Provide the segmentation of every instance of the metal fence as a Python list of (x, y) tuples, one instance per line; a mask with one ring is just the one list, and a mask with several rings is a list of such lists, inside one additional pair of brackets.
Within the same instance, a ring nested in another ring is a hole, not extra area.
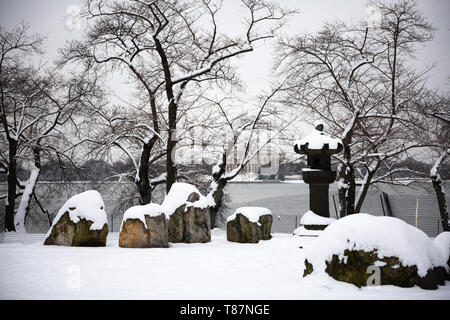
[[(232, 182), (227, 185), (225, 207), (222, 214), (223, 218), (219, 224), (223, 228), (226, 217), (232, 214), (238, 207), (251, 206), (259, 206), (269, 208), (274, 216), (272, 232), (291, 233), (299, 225), (301, 217), (309, 208), (309, 186), (303, 183), (275, 182)], [(37, 197), (40, 201), (41, 206), (33, 199), (25, 225), (28, 233), (42, 234), (47, 232), (54, 217), (65, 201), (72, 195), (91, 189), (98, 190), (102, 195), (108, 216), (108, 224), (110, 232), (119, 232), (123, 213), (128, 208), (138, 203), (134, 185), (130, 183), (108, 183), (100, 184), (93, 182), (49, 183), (41, 182), (36, 189)], [(415, 219), (417, 197), (419, 198), (418, 227), (430, 236), (434, 237), (442, 230), (437, 200), (429, 184), (416, 184), (408, 187), (392, 186), (380, 186), (373, 188), (367, 196), (361, 211), (367, 213), (375, 215), (391, 215), (401, 219), (412, 225), (417, 224)], [(330, 189), (330, 216), (336, 218), (340, 208), (337, 193), (336, 184), (331, 184)], [(154, 192), (154, 201), (160, 204), (164, 196), (164, 187), (162, 186)], [(0, 206), (0, 225), (4, 224), (4, 202)], [(0, 184), (0, 195), (6, 191), (6, 184)]]

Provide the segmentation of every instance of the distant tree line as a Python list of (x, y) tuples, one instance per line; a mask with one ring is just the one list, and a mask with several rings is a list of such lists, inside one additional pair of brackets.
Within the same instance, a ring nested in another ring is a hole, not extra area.
[[(109, 163), (103, 160), (96, 160), (92, 159), (87, 161), (78, 167), (71, 166), (69, 162), (62, 164), (58, 162), (47, 162), (41, 165), (40, 181), (64, 182), (77, 181), (101, 181), (108, 180), (112, 182), (116, 182), (120, 179), (120, 175), (128, 173), (132, 168), (132, 164), (128, 162), (120, 161)], [(432, 164), (425, 163), (413, 158), (409, 158), (401, 162), (401, 166), (409, 169), (416, 174), (407, 173), (408, 171), (396, 173), (396, 178), (409, 178), (413, 180), (417, 178), (417, 173), (422, 173), (423, 177), (426, 177), (432, 168)], [(271, 179), (284, 180), (290, 177), (301, 175), (301, 169), (306, 167), (306, 162), (298, 162), (296, 163), (284, 163), (279, 165), (278, 171), (275, 175), (267, 176), (261, 175), (260, 179)], [(213, 165), (203, 164), (196, 164), (196, 171), (205, 176), (211, 175)], [(443, 180), (450, 180), (450, 164), (446, 163), (442, 166), (442, 172), (441, 176)], [(19, 166), (18, 171), (18, 178), (22, 180), (26, 179), (30, 175), (30, 170)], [(0, 182), (7, 182), (6, 174), (0, 174)], [(160, 163), (159, 171), (164, 171), (164, 165)], [(127, 182), (133, 182), (132, 179)], [(381, 172), (388, 172), (382, 170)]]

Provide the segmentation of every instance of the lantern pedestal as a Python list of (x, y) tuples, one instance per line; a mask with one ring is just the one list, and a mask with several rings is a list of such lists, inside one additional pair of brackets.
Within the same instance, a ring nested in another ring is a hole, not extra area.
[(302, 172), (303, 179), (305, 183), (309, 184), (309, 190), (310, 210), (316, 214), (325, 217), (330, 218), (329, 209), (329, 185), (335, 181), (336, 175), (336, 171), (326, 171), (314, 169), (303, 169)]

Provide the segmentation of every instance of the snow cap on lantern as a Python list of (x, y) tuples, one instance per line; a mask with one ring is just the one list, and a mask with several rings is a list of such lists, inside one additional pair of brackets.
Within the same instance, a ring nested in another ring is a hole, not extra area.
[(323, 170), (330, 170), (330, 155), (339, 153), (343, 149), (343, 145), (340, 139), (331, 137), (323, 132), (325, 125), (323, 121), (317, 120), (314, 124), (315, 127), (312, 133), (297, 142), (294, 146), (294, 152), (301, 154), (306, 154), (308, 157), (308, 168)]

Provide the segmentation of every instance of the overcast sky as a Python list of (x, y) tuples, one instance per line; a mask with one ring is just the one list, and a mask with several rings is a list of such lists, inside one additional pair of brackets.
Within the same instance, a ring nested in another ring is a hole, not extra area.
[[(68, 17), (73, 6), (82, 6), (82, 0), (0, 0), (0, 24), (7, 28), (11, 28), (23, 20), (29, 23), (32, 31), (43, 34), (47, 36), (47, 52), (46, 59), (50, 59), (56, 55), (58, 48), (62, 47), (66, 41), (81, 35), (83, 28), (69, 30), (66, 26)], [(417, 3), (431, 23), (437, 28), (434, 41), (427, 44), (418, 54), (416, 65), (417, 69), (438, 63), (438, 67), (430, 74), (430, 85), (448, 91), (450, 85), (448, 79), (450, 75), (450, 62), (448, 58), (450, 50), (450, 25), (449, 21), (450, 1), (446, 0), (418, 0)], [(365, 0), (279, 0), (280, 4), (286, 5), (290, 8), (297, 8), (300, 12), (297, 16), (293, 17), (285, 31), (290, 34), (298, 32), (313, 32), (318, 30), (324, 21), (330, 20), (357, 21), (366, 17), (367, 8)], [(265, 45), (257, 47), (254, 52), (239, 60), (240, 74), (247, 84), (249, 95), (258, 94), (270, 78), (270, 69), (272, 62), (272, 48), (269, 43)], [(222, 17), (223, 21), (227, 21), (226, 28), (237, 28), (238, 23), (230, 23), (236, 16), (235, 8), (228, 6)], [(126, 86), (122, 86), (120, 90), (122, 98), (126, 93)]]

